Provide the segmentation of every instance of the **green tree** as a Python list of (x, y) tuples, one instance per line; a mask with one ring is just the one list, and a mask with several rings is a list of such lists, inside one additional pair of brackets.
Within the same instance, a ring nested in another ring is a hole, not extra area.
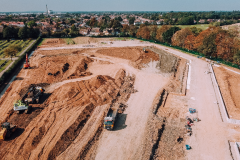
[(24, 39), (28, 37), (28, 35), (27, 26), (20, 28), (18, 33), (18, 37), (22, 39)]
[(38, 25), (36, 23), (33, 19), (32, 21), (30, 21), (27, 23), (30, 28)]
[(135, 37), (137, 32), (138, 27), (132, 24), (131, 26), (130, 24), (129, 31), (129, 35)]
[(118, 29), (122, 28), (122, 27), (121, 23), (117, 20), (114, 20), (112, 27), (114, 29)]
[(120, 17), (115, 17), (115, 20), (117, 20), (121, 22), (123, 19), (119, 16)]
[(233, 59), (236, 64), (240, 65), (240, 50), (234, 55)]
[(176, 26), (172, 27), (164, 33), (162, 34), (163, 40), (163, 41), (168, 43), (171, 44), (171, 39), (175, 32), (180, 31), (178, 30), (182, 30), (178, 27), (174, 27)]
[(135, 18), (136, 17), (130, 17), (129, 20), (129, 24), (131, 24), (129, 25), (134, 24)]
[(202, 29), (200, 28), (198, 28), (194, 26), (192, 27), (190, 27), (190, 29), (192, 32), (194, 36), (198, 36), (202, 31)]
[(77, 36), (78, 34), (78, 30), (74, 24), (71, 26), (71, 28), (70, 35), (73, 36)]
[(71, 25), (75, 23), (76, 23), (76, 21), (72, 19), (68, 22), (71, 24)]
[(197, 50), (199, 51), (197, 52), (200, 52), (206, 55), (207, 56), (213, 56), (211, 55), (215, 53), (217, 48), (216, 43), (215, 41), (216, 37), (217, 34), (213, 32), (214, 33), (212, 33), (208, 36), (206, 36), (203, 40), (202, 45), (199, 46)]
[(13, 56), (16, 56), (17, 53), (22, 50), (22, 47), (21, 46), (16, 44), (11, 44), (13, 45), (9, 45), (4, 51), (4, 55), (7, 57), (11, 57), (11, 61)]
[(96, 20), (97, 19), (93, 18), (90, 20), (89, 26), (93, 27), (94, 25), (95, 27)]
[(150, 28), (150, 35), (152, 40), (155, 40), (156, 38), (158, 28), (157, 25), (152, 25)]
[(5, 27), (3, 30), (3, 38), (10, 39), (8, 38), (12, 37), (11, 31), (11, 27)]

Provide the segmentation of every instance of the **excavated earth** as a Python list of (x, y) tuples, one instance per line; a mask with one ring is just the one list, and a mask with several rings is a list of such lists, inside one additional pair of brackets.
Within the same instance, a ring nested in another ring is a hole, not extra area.
[[(89, 49), (46, 51), (37, 50), (30, 59), (31, 69), (22, 69), (12, 84), (0, 100), (0, 122), (2, 123), (7, 121), (19, 127), (11, 136), (4, 141), (0, 141), (0, 157), (5, 160), (12, 159), (33, 159), (110, 159), (114, 158), (121, 159), (155, 159), (161, 155), (164, 159), (173, 159), (177, 157), (175, 153), (180, 157), (184, 157), (184, 151), (178, 151), (184, 145), (175, 140), (179, 136), (183, 137), (183, 113), (180, 112), (181, 107), (170, 113), (174, 108), (174, 104), (170, 103), (172, 98), (179, 94), (185, 94), (185, 85), (187, 69), (186, 60), (179, 58), (175, 58), (173, 62), (169, 63), (169, 67), (175, 69), (169, 72), (167, 76), (163, 76), (159, 73), (165, 73), (158, 65), (159, 72), (155, 73), (141, 70), (145, 67), (152, 69), (151, 62), (155, 61), (161, 63), (161, 55), (155, 52), (155, 48), (149, 48), (145, 54), (140, 47), (127, 47), (125, 48), (101, 48)], [(32, 104), (33, 109), (30, 114), (22, 113), (18, 114), (13, 111), (13, 103), (17, 100), (21, 98), (31, 85), (42, 86), (46, 91), (39, 104)], [(119, 121), (116, 122), (115, 130), (111, 132), (103, 129), (103, 120), (109, 108), (119, 106)], [(164, 100), (169, 107), (165, 107), (166, 111), (161, 112), (162, 108), (160, 102)], [(174, 145), (177, 145), (174, 150), (170, 150)], [(163, 133), (159, 140), (159, 132)], [(163, 148), (169, 150), (168, 155)], [(184, 100), (176, 103), (185, 103)], [(169, 134), (173, 134), (169, 140)], [(162, 114), (168, 111), (169, 114)], [(171, 144), (166, 143), (170, 140)], [(152, 120), (157, 117), (158, 120)], [(163, 93), (167, 95), (163, 97)]]
[(226, 106), (228, 113), (231, 119), (236, 119), (240, 120), (239, 113), (240, 115), (240, 101), (239, 97), (240, 93), (240, 82), (239, 84), (240, 74), (233, 72), (228, 70), (222, 67), (219, 67), (213, 66), (216, 77), (218, 83), (221, 91), (222, 97), (223, 95), (224, 102)]

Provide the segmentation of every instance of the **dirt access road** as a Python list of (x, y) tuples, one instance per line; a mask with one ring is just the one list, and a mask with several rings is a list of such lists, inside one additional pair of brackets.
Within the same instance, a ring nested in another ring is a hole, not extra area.
[(231, 140), (232, 133), (229, 124), (222, 122), (221, 116), (219, 110), (217, 103), (217, 98), (214, 89), (212, 85), (212, 81), (210, 75), (205, 73), (205, 71), (209, 71), (209, 67), (207, 62), (192, 56), (183, 53), (179, 51), (158, 45), (155, 46), (162, 49), (168, 49), (168, 51), (177, 55), (185, 58), (191, 60), (191, 73), (190, 90), (187, 91), (188, 105), (189, 107), (196, 108), (197, 112), (196, 116), (197, 116), (202, 120), (193, 127), (193, 134), (187, 142), (192, 148), (191, 150), (187, 152), (186, 159), (203, 160), (214, 160), (218, 159), (224, 160), (228, 160), (232, 159), (231, 154), (229, 148), (228, 140)]
[(150, 109), (152, 105), (154, 98), (159, 90), (166, 84), (167, 80), (158, 74), (153, 74), (145, 72), (141, 72), (136, 70), (134, 73), (136, 76), (135, 84), (134, 88), (139, 92), (133, 93), (127, 103), (128, 107), (125, 112), (121, 115), (117, 121), (115, 130), (111, 132), (106, 130), (103, 133), (97, 152), (96, 159), (100, 160), (107, 159), (123, 159), (121, 160), (128, 159), (142, 159), (140, 150), (142, 145), (142, 141), (144, 138), (144, 133)]

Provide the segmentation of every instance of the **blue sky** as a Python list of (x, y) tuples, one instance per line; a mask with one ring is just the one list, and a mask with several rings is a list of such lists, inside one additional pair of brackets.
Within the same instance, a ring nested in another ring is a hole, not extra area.
[(225, 11), (240, 10), (240, 0), (0, 0), (0, 12), (5, 12), (28, 11), (45, 11), (45, 5), (48, 4), (48, 8), (54, 11), (221, 11), (219, 10)]

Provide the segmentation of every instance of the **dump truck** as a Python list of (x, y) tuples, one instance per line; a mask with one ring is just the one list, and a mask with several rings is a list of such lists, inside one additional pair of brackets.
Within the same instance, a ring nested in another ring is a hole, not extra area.
[(104, 119), (104, 128), (108, 130), (113, 130), (115, 121), (117, 117), (118, 112), (118, 108), (116, 108), (110, 107), (108, 111), (107, 115)]
[(6, 136), (7, 138), (11, 136), (11, 135), (17, 128), (17, 126), (15, 125), (10, 124), (9, 122), (6, 122), (2, 124), (2, 130), (0, 132), (0, 140), (5, 140)]
[(18, 113), (22, 112), (20, 111), (25, 111), (26, 114), (30, 113), (30, 112), (32, 108), (32, 107), (28, 105), (28, 102), (24, 103), (24, 102), (21, 101), (23, 100), (19, 100), (15, 103), (14, 104), (14, 108), (13, 106), (14, 111), (16, 111)]
[(22, 100), (24, 102), (28, 102), (29, 104), (32, 103), (32, 104), (35, 103), (39, 103), (40, 99), (43, 94), (45, 90), (41, 87), (37, 87), (39, 86), (35, 87), (31, 87), (23, 97)]

